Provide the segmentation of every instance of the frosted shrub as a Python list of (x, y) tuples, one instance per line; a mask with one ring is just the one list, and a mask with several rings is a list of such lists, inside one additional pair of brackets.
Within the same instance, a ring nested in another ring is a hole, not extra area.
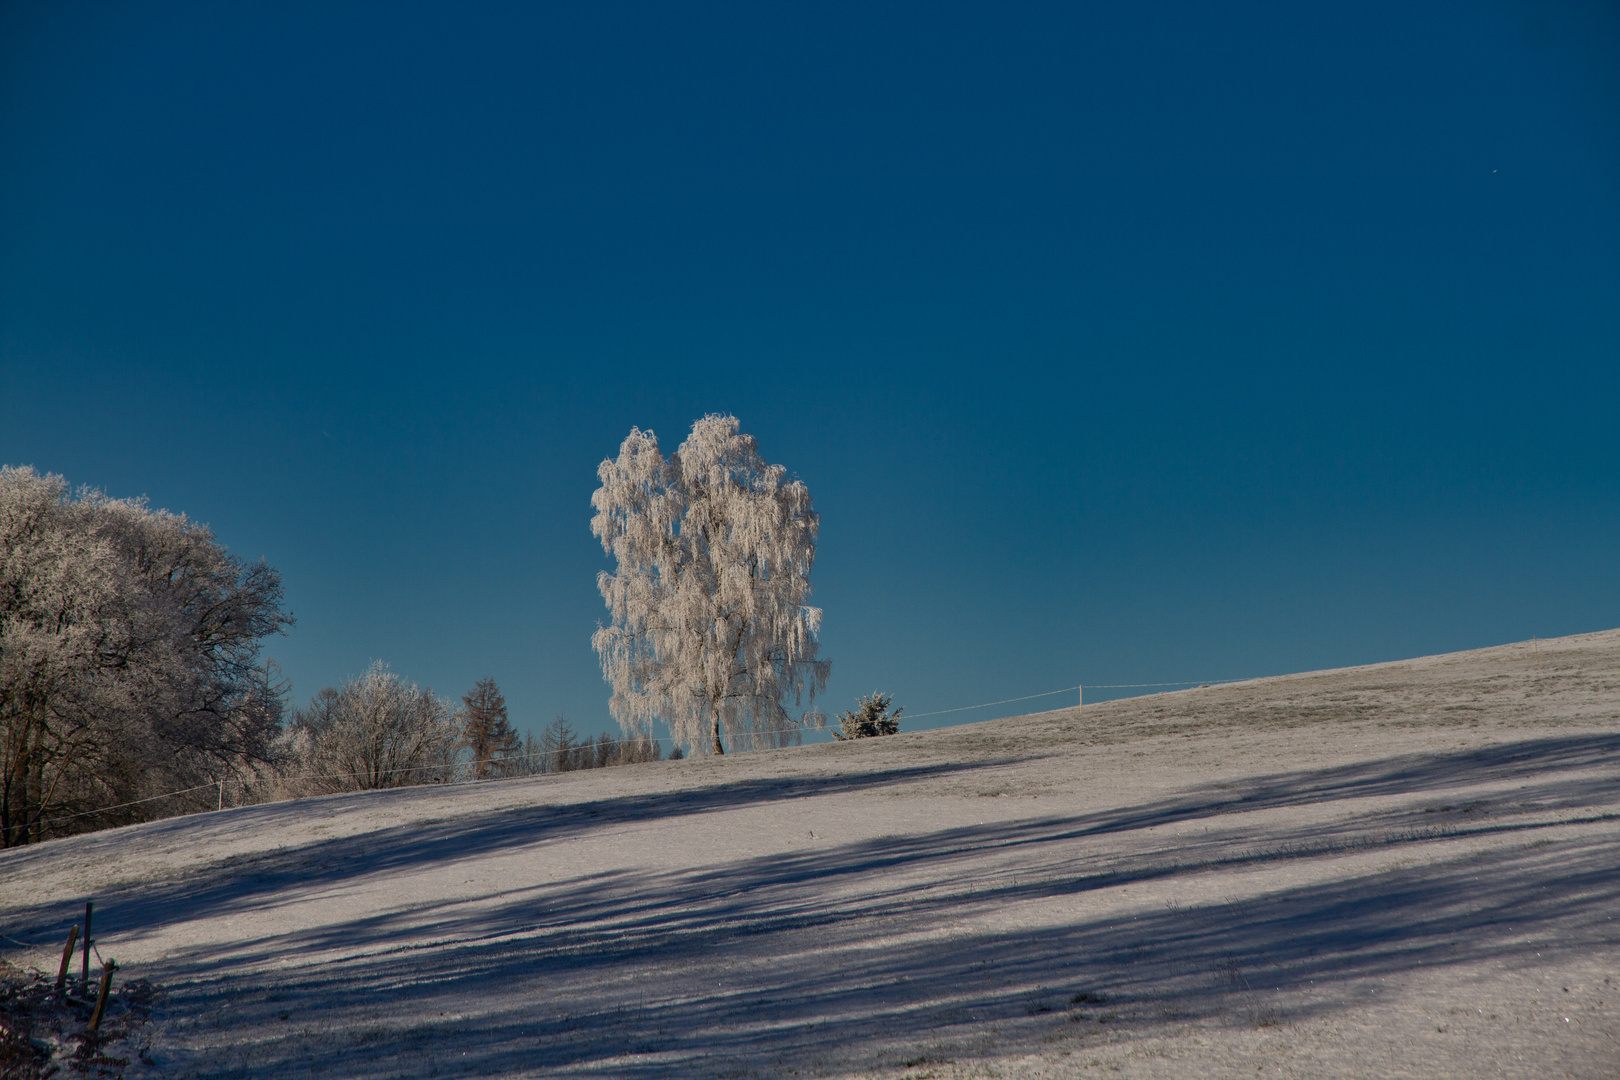
[(294, 723), (281, 741), (287, 753), (283, 765), (296, 792), (371, 789), (453, 781), (461, 756), (463, 731), (450, 704), (427, 690), (406, 683), (379, 660), (362, 676), (336, 689), (328, 687), (316, 694), (307, 708), (295, 710)]

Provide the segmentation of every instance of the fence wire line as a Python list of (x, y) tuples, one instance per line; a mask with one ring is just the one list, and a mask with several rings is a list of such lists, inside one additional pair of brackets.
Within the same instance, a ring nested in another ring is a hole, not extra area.
[(1094, 689), (1133, 688), (1184, 686), (1199, 686), (1223, 684), (1246, 681), (1246, 679), (1225, 679), (1223, 680), (1197, 680), (1161, 683), (1121, 684), (1079, 684), (1053, 691), (974, 705), (921, 713), (909, 713), (909, 718), (913, 719), (965, 711), (1060, 694), (1080, 691), (1084, 686), (1090, 686)]
[[(485, 764), (503, 764), (514, 760), (510, 757), (401, 768), (390, 768), (357, 772), (326, 772), (288, 776), (228, 777), (127, 802), (42, 820), (34, 824), (48, 825), (143, 804), (203, 790), (216, 790), (227, 784), (245, 785), (302, 780), (335, 780), (371, 775), (375, 772), (390, 777), (412, 773), (439, 771), (452, 772)], [(563, 748), (532, 755), (524, 754), (516, 756), (518, 760), (528, 761), (542, 760), (575, 753), (597, 744), (594, 739)], [(623, 741), (661, 743), (676, 741), (669, 738), (648, 738)], [(772, 734), (788, 731), (803, 731), (802, 727), (757, 733)], [(516, 777), (489, 777), (484, 779), (516, 779)], [(479, 782), (475, 776), (471, 782)]]
[[(305, 780), (346, 779), (370, 774), (365, 772), (324, 772), (304, 775), (244, 778), (231, 777), (123, 803), (38, 821), (35, 825), (46, 826), (204, 790), (222, 789), (223, 785), (231, 783), (246, 785), (254, 783)], [(911, 719), (949, 714), (1079, 691), (1088, 685), (1095, 689), (1148, 688), (1221, 685), (1246, 681), (1251, 679), (1220, 679), (1136, 684), (1079, 684), (1057, 690), (974, 705), (907, 715)], [(513, 760), (491, 758), (466, 762), (382, 770), (388, 776), (427, 771), (451, 771), (487, 764), (500, 764)], [(526, 762), (558, 757), (595, 745), (594, 741), (588, 740), (580, 744), (531, 756), (524, 754), (518, 759)], [(759, 735), (803, 732), (803, 728), (796, 727), (753, 733)], [(637, 740), (658, 744), (678, 742), (672, 737), (649, 737)], [(521, 777), (491, 777), (484, 780), (521, 779)], [(470, 782), (480, 782), (475, 776)]]

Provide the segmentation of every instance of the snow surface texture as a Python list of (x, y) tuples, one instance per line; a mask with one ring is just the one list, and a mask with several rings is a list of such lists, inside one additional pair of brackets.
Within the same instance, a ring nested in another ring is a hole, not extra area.
[(170, 991), (154, 1022), (155, 1066), (132, 1064), (131, 1075), (294, 1077), (501, 1075), (651, 1077), (1255, 1077), (1615, 1077), (1620, 1047), (1620, 630), (1432, 658), (1199, 689), (889, 738), (462, 786), (325, 797), (157, 822), (0, 853), (0, 904), (11, 961), (52, 967), (66, 927), (93, 895), (100, 952)]

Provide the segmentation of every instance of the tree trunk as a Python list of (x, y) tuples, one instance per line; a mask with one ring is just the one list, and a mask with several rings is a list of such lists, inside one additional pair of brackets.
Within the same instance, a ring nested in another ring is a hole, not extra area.
[(717, 711), (713, 714), (712, 721), (712, 738), (713, 750), (716, 755), (724, 755), (725, 751), (721, 740), (720, 731), (720, 719)]

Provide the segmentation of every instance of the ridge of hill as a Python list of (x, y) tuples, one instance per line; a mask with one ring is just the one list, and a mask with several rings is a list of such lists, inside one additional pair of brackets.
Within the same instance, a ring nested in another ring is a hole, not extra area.
[(153, 1020), (149, 1059), (129, 1062), (126, 1075), (275, 1077), (484, 1075), (977, 1077), (1122, 1076), (1612, 1076), (1620, 1048), (1620, 630), (1402, 661), (1220, 685), (876, 739), (450, 787), (339, 795), (170, 819), (0, 853), (0, 912), (8, 961), (52, 968), (66, 927), (94, 896), (101, 953), (168, 990)]

